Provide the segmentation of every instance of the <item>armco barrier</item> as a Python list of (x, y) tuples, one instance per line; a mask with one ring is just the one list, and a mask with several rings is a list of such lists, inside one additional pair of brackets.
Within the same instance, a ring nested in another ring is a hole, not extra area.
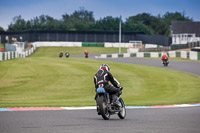
[(131, 56), (132, 57), (136, 57), (136, 53), (131, 53), (130, 57)]
[(33, 47), (46, 47), (44, 46), (48, 47), (50, 46), (53, 47), (51, 46), (60, 47), (60, 46), (67, 47), (82, 47), (82, 42), (36, 42), (32, 43)]
[(9, 54), (6, 52), (4, 52), (4, 60), (8, 60), (7, 56), (8, 57), (7, 55)]
[(82, 47), (104, 47), (104, 43), (92, 42), (82, 42)]
[[(160, 58), (162, 54), (163, 53), (147, 52), (139, 52), (137, 53), (129, 53), (117, 54), (119, 53), (111, 54), (102, 54), (98, 57), (96, 58), (116, 58), (125, 57), (123, 58), (132, 57), (145, 57)], [(176, 56), (179, 58), (185, 58), (193, 60), (200, 60), (200, 52), (192, 51), (188, 52), (184, 51), (177, 52), (173, 51), (168, 52), (170, 53), (166, 53), (168, 54), (170, 58), (176, 58)]]
[(7, 57), (8, 55), (7, 59), (10, 60), (11, 58), (10, 57), (10, 53), (12, 52), (7, 52)]
[(10, 52), (0, 52), (1, 53), (0, 56), (0, 61), (11, 59), (18, 58), (24, 58), (30, 55), (35, 51), (37, 47), (46, 46), (63, 46), (67, 47), (65, 46), (81, 47), (82, 45), (82, 43), (80, 42), (34, 42), (36, 43), (32, 43), (32, 48), (25, 52), (12, 51)]
[[(33, 43), (32, 44), (32, 48), (29, 50), (25, 52), (20, 52), (20, 53), (16, 51), (14, 52), (0, 52), (0, 61), (16, 58), (25, 58), (25, 57), (30, 55), (35, 51), (37, 47), (46, 46), (65, 46), (69, 47), (71, 46), (76, 47), (80, 47), (82, 46), (82, 42), (35, 42)], [(135, 53), (114, 54), (101, 54), (101, 56), (97, 58), (114, 58), (125, 57), (123, 58), (130, 57), (161, 57), (162, 53), (158, 52), (159, 53), (153, 52), (137, 52)], [(188, 52), (184, 51), (177, 52), (173, 51), (170, 51), (167, 53), (170, 58), (180, 57), (181, 58), (187, 58), (193, 60), (200, 60), (200, 52), (192, 51)], [(115, 47), (113, 46), (120, 43), (105, 43), (106, 45), (110, 47)], [(130, 43), (122, 43), (124, 44), (123, 47), (130, 45)], [(116, 45), (118, 46), (120, 45)], [(102, 43), (101, 44), (102, 46)]]
[(118, 47), (127, 48), (133, 46), (133, 43), (113, 43), (105, 42), (104, 45), (104, 47)]
[(193, 60), (198, 60), (198, 53), (193, 51), (188, 52), (190, 53), (190, 59)]
[(12, 59), (17, 58), (24, 58), (28, 56), (33, 53), (36, 48), (36, 47), (34, 44), (33, 47), (29, 50), (25, 52), (19, 52), (15, 51), (7, 52), (0, 52), (0, 61)]
[(151, 52), (150, 55), (150, 57), (159, 57), (159, 54), (154, 52)]
[(137, 54), (136, 52), (136, 57), (144, 57), (144, 52), (138, 52)]
[(5, 60), (5, 52), (2, 52), (2, 61)]
[(144, 56), (145, 57), (150, 57), (150, 53), (148, 52), (146, 53), (145, 51)]
[(123, 57), (130, 57), (130, 53), (123, 53)]
[(0, 52), (0, 61), (4, 60), (3, 59), (3, 54), (4, 53)]
[(176, 52), (174, 51), (170, 51), (168, 52), (169, 56), (169, 57), (174, 58), (176, 57)]
[(112, 58), (118, 58), (118, 54), (112, 54)]
[(118, 56), (119, 58), (122, 57), (123, 59), (124, 55), (123, 54), (119, 54)]
[(198, 52), (198, 60), (200, 60), (200, 52)]
[(185, 58), (186, 60), (187, 56), (187, 52), (185, 51), (181, 51), (180, 54), (180, 58)]

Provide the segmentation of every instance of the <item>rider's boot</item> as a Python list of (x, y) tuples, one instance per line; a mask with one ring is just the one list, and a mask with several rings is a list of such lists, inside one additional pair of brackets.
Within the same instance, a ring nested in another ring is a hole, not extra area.
[(99, 110), (99, 106), (97, 106), (97, 111), (98, 115), (102, 115), (101, 114)]
[(119, 107), (120, 107), (119, 97), (115, 95), (112, 96), (112, 100), (111, 104), (116, 106)]

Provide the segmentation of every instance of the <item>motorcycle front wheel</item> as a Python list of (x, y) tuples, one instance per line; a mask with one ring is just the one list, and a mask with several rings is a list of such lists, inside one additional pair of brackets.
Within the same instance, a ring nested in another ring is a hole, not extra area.
[(118, 114), (119, 118), (121, 119), (125, 119), (126, 115), (126, 110), (125, 105), (121, 97), (120, 100), (119, 100), (121, 104), (120, 111)]
[(101, 114), (103, 118), (103, 119), (108, 120), (110, 119), (110, 113), (108, 111), (107, 102), (104, 96), (99, 96), (98, 100), (99, 108)]

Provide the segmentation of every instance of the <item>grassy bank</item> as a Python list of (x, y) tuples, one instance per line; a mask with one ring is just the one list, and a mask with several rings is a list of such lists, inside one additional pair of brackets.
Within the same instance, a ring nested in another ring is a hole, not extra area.
[[(119, 48), (111, 48), (97, 47), (99, 48), (93, 47), (42, 47), (38, 48), (36, 53), (31, 56), (34, 57), (58, 57), (58, 56), (61, 50), (64, 54), (67, 50), (70, 54), (71, 55), (77, 55), (84, 54), (84, 51), (87, 49), (89, 53), (90, 54), (97, 53), (95, 54), (106, 53), (117, 53), (119, 52)], [(122, 53), (126, 53), (127, 51), (127, 49), (125, 48), (121, 48)]]
[(4, 48), (4, 44), (0, 44), (0, 48)]
[[(50, 107), (77, 106), (95, 106), (94, 95), (95, 95), (94, 88), (93, 77), (99, 67), (103, 63), (107, 63), (110, 65), (112, 74), (120, 81), (124, 88), (122, 97), (127, 105), (165, 105), (172, 104), (195, 103), (200, 103), (200, 79), (194, 76), (180, 72), (166, 69), (129, 64), (106, 62), (87, 59), (71, 58), (57, 58), (57, 52), (61, 51), (59, 48), (51, 49), (40, 48), (37, 52), (30, 57), (26, 58), (20, 58), (13, 60), (9, 60), (4, 62), (0, 62), (0, 107), (41, 107), (46, 106)], [(85, 48), (81, 49), (77, 48), (70, 52), (76, 54), (82, 53)], [(96, 51), (102, 51), (98, 47)]]

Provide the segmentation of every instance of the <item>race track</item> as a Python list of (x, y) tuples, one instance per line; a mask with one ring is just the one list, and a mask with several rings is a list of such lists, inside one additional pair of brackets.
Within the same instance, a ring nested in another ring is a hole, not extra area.
[(199, 122), (200, 124), (200, 107), (185, 107), (181, 108), (157, 109), (131, 109), (127, 110), (127, 115), (126, 119), (122, 120), (116, 116), (112, 116), (110, 120), (106, 121), (101, 118), (101, 116), (98, 116), (95, 110), (88, 110), (66, 111), (32, 111), (10, 112), (0, 112), (0, 133), (199, 133), (200, 131)]
[[(170, 62), (168, 67), (167, 68), (167, 69), (171, 69), (180, 71), (192, 74), (197, 76), (200, 77), (200, 61), (181, 61), (169, 60)], [(163, 63), (162, 65), (161, 60), (156, 59), (144, 58), (135, 58), (132, 57), (128, 58), (101, 58), (97, 60), (103, 60), (107, 61), (118, 62), (132, 64), (136, 64), (140, 65), (151, 66), (155, 67), (164, 68), (166, 69), (166, 67), (163, 67)], [(92, 57), (90, 58), (94, 59), (96, 58)]]
[[(71, 111), (67, 110), (53, 111), (6, 111), (0, 112), (0, 133), (200, 133), (200, 107), (180, 107), (178, 108), (162, 108), (148, 109), (127, 109), (127, 115), (126, 119), (122, 120), (117, 117), (117, 115), (111, 117), (111, 119), (107, 121), (103, 120), (102, 117), (97, 115), (96, 110), (81, 110)], [(200, 76), (200, 61), (170, 61), (169, 67), (163, 69), (172, 69), (189, 73)], [(119, 58), (113, 59), (110, 58), (106, 59), (97, 59), (102, 60), (119, 62), (159, 67), (163, 68), (160, 60), (153, 59), (131, 58)], [(89, 57), (93, 59), (95, 57)]]

